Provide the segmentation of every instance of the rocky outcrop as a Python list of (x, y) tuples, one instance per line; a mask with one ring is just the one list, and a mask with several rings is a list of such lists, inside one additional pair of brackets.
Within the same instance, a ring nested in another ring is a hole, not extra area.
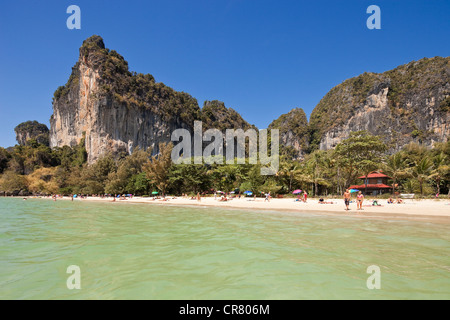
[(246, 130), (251, 128), (256, 129), (256, 127), (251, 125), (246, 121), (242, 117), (238, 112), (231, 108), (227, 108), (224, 103), (220, 101), (215, 100), (213, 101), (205, 101), (203, 107), (201, 111), (201, 120), (203, 124), (203, 130), (212, 129), (217, 129), (223, 132), (227, 129), (241, 129)]
[(300, 108), (295, 108), (288, 113), (282, 115), (271, 123), (267, 129), (280, 129), (280, 154), (281, 154), (293, 159), (302, 159), (307, 151), (309, 143), (308, 126), (308, 121), (304, 110)]
[(177, 92), (161, 83), (156, 83), (151, 75), (145, 75), (128, 72), (128, 63), (118, 54), (105, 48), (102, 38), (97, 35), (85, 40), (80, 50), (79, 60), (73, 68), (72, 73), (66, 85), (57, 89), (53, 102), (53, 114), (50, 120), (51, 125), (50, 142), (50, 147), (75, 146), (85, 137), (85, 145), (88, 157), (88, 162), (92, 163), (102, 155), (107, 154), (131, 153), (134, 148), (146, 149), (151, 147), (154, 154), (158, 152), (158, 146), (160, 142), (170, 142), (171, 132), (177, 128), (191, 129), (200, 111), (196, 100), (187, 94)]
[(381, 136), (392, 152), (398, 150), (403, 146), (413, 141), (432, 146), (436, 142), (446, 142), (450, 133), (450, 58), (437, 57), (430, 59), (424, 59), (401, 66), (393, 70), (381, 74), (367, 73), (363, 74), (358, 77), (347, 80), (334, 88), (323, 98), (312, 112), (309, 125), (311, 134), (310, 139), (312, 149), (318, 149), (325, 150), (333, 148), (341, 141), (347, 138), (350, 132), (364, 130), (372, 134)]
[[(83, 42), (78, 59), (67, 83), (56, 90), (53, 101), (53, 114), (50, 120), (50, 147), (74, 146), (84, 139), (89, 163), (108, 153), (114, 154), (131, 153), (134, 148), (152, 148), (153, 154), (157, 153), (159, 142), (169, 142), (174, 129), (185, 128), (192, 132), (195, 119), (203, 121), (203, 129), (216, 128), (220, 130), (241, 128), (245, 130), (256, 127), (249, 124), (235, 110), (228, 108), (221, 101), (207, 101), (201, 110), (197, 100), (186, 93), (177, 91), (160, 83), (156, 83), (153, 76), (133, 73), (128, 70), (128, 64), (123, 57), (113, 50), (106, 49), (101, 37), (93, 36)], [(300, 159), (307, 153), (317, 149), (327, 150), (333, 148), (353, 131), (364, 130), (382, 137), (392, 150), (397, 150), (414, 140), (431, 146), (436, 142), (447, 141), (450, 131), (450, 58), (435, 57), (407, 64), (381, 74), (367, 73), (345, 81), (328, 92), (311, 113), (309, 124), (303, 109), (295, 109), (272, 122), (268, 129), (280, 129), (280, 151), (289, 157)], [(22, 143), (30, 137), (21, 133), (17, 140)]]
[(186, 93), (176, 91), (160, 83), (156, 83), (153, 76), (133, 73), (128, 70), (128, 64), (123, 57), (113, 50), (106, 49), (102, 37), (93, 36), (83, 42), (78, 61), (72, 69), (72, 73), (67, 83), (56, 90), (53, 101), (53, 114), (51, 118), (50, 147), (75, 146), (84, 139), (89, 164), (108, 153), (114, 155), (131, 152), (136, 148), (146, 149), (151, 148), (154, 155), (159, 152), (159, 143), (170, 141), (172, 132), (176, 129), (183, 128), (189, 130), (192, 134), (195, 120), (204, 122), (203, 129), (213, 128), (222, 129), (245, 129), (252, 127), (233, 109), (225, 107), (224, 103), (219, 101), (206, 101), (203, 110), (199, 108), (197, 100)]
[(47, 126), (36, 121), (28, 121), (22, 123), (15, 127), (16, 139), (19, 145), (23, 146), (28, 145), (30, 141), (34, 140), (38, 143), (48, 146), (49, 144), (49, 130)]

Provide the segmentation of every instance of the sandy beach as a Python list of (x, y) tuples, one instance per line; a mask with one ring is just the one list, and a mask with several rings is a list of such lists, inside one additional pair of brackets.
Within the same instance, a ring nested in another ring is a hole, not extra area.
[[(356, 210), (356, 204), (354, 200), (350, 205), (350, 211), (346, 211), (343, 199), (327, 199), (325, 204), (319, 203), (318, 199), (310, 198), (306, 203), (296, 201), (292, 198), (278, 199), (271, 199), (269, 203), (262, 198), (252, 199), (254, 198), (235, 198), (225, 202), (219, 201), (220, 197), (204, 197), (199, 201), (180, 197), (172, 198), (167, 197), (167, 202), (160, 199), (138, 197), (128, 198), (125, 200), (117, 200), (113, 202), (112, 198), (89, 197), (86, 199), (75, 198), (74, 201), (81, 202), (86, 201), (109, 202), (114, 203), (119, 205), (129, 203), (143, 203), (151, 205), (199, 206), (204, 207), (232, 208), (256, 210), (265, 210), (296, 213), (301, 214), (318, 214), (340, 216), (349, 216), (361, 218), (394, 219), (404, 219), (422, 221), (432, 221), (437, 222), (450, 223), (450, 200), (446, 199), (434, 200), (429, 199), (421, 200), (405, 199), (403, 204), (387, 204), (387, 200), (383, 199), (379, 201), (380, 206), (372, 206), (372, 200), (366, 200), (363, 205), (363, 210)], [(57, 200), (70, 200), (70, 197), (64, 197)], [(51, 200), (53, 198), (43, 198)]]

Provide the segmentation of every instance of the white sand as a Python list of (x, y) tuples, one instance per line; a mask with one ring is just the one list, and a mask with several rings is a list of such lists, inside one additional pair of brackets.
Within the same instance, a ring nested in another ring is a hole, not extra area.
[[(162, 205), (177, 205), (184, 206), (188, 205), (199, 206), (206, 206), (228, 208), (236, 208), (258, 210), (286, 211), (299, 213), (305, 213), (324, 214), (342, 216), (351, 216), (365, 218), (385, 218), (390, 219), (394, 218), (420, 220), (430, 220), (450, 223), (450, 200), (446, 199), (438, 200), (414, 200), (406, 199), (404, 204), (387, 204), (387, 200), (378, 200), (381, 206), (372, 206), (372, 201), (366, 200), (363, 204), (363, 210), (356, 210), (356, 201), (350, 204), (350, 211), (346, 211), (343, 199), (327, 199), (326, 202), (333, 202), (333, 204), (319, 204), (317, 199), (308, 199), (307, 203), (297, 202), (293, 198), (279, 199), (271, 199), (269, 203), (260, 197), (255, 200), (247, 198), (237, 198), (224, 202), (216, 200), (212, 197), (203, 197), (200, 202), (180, 197), (173, 199), (168, 197), (169, 201), (153, 200), (151, 198), (133, 197), (132, 199), (124, 200), (117, 200), (113, 203), (119, 204), (124, 203), (142, 203)], [(87, 199), (75, 199), (75, 201), (105, 201), (112, 202), (112, 198), (102, 198), (90, 197)], [(71, 199), (66, 197), (67, 200)]]

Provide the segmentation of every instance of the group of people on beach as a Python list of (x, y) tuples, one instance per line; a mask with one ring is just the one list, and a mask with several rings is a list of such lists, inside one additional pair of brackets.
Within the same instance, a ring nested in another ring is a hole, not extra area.
[[(347, 189), (343, 195), (344, 201), (346, 208), (345, 210), (347, 211), (351, 210), (349, 208), (351, 197), (351, 193), (349, 189)], [(357, 200), (356, 198), (357, 204), (357, 210), (365, 210), (361, 208), (364, 200), (364, 196), (360, 190), (357, 195)]]
[(306, 191), (303, 191), (303, 193), (299, 193), (297, 196), (297, 199), (295, 201), (307, 203), (307, 199), (308, 195)]
[[(364, 210), (362, 207), (365, 198), (361, 191), (358, 191), (358, 193), (356, 197), (357, 209), (358, 210)], [(345, 210), (348, 211), (350, 210), (349, 207), (351, 200), (351, 193), (349, 189), (347, 189), (343, 195), (344, 201), (346, 208)], [(399, 198), (395, 200), (391, 197), (390, 197), (387, 202), (389, 204), (395, 204), (393, 203), (401, 204), (405, 202), (403, 200)], [(381, 206), (381, 205), (377, 199), (372, 200), (372, 206)]]

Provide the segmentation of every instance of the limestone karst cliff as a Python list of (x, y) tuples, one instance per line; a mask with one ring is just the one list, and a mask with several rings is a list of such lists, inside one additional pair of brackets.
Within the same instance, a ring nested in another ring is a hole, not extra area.
[(303, 109), (299, 108), (294, 108), (289, 113), (281, 115), (278, 119), (274, 120), (269, 126), (268, 129), (280, 129), (280, 143), (281, 153), (289, 158), (298, 159), (302, 159), (305, 154), (308, 150), (309, 143), (308, 122), (307, 117)]
[(88, 162), (92, 163), (102, 155), (107, 153), (130, 152), (137, 147), (145, 149), (152, 147), (154, 153), (158, 151), (158, 143), (170, 141), (171, 132), (177, 128), (191, 128), (193, 122), (198, 116), (200, 109), (196, 100), (186, 93), (177, 92), (161, 83), (156, 83), (151, 75), (136, 74), (129, 71), (127, 62), (115, 51), (106, 49), (102, 38), (98, 36), (93, 36), (84, 41), (80, 49), (79, 60), (72, 69), (72, 73), (66, 85), (57, 89), (54, 96), (53, 105), (53, 114), (50, 120), (51, 125), (50, 142), (51, 147), (67, 145), (74, 146), (85, 136), (85, 143), (88, 156)]
[(47, 146), (49, 145), (49, 130), (47, 126), (36, 121), (27, 121), (20, 124), (15, 127), (16, 139), (19, 145), (24, 146), (28, 144), (29, 142), (33, 140), (38, 143), (43, 144)]
[(233, 109), (227, 109), (221, 101), (205, 102), (205, 113), (200, 109), (196, 99), (184, 92), (178, 92), (161, 83), (156, 83), (153, 76), (134, 73), (128, 70), (128, 65), (124, 58), (115, 51), (106, 49), (103, 40), (100, 36), (93, 36), (84, 41), (80, 49), (79, 59), (73, 68), (68, 82), (56, 90), (53, 101), (53, 114), (50, 120), (51, 125), (50, 140), (50, 147), (75, 146), (85, 137), (85, 143), (89, 164), (105, 154), (131, 153), (134, 148), (146, 149), (151, 147), (154, 154), (158, 152), (159, 142), (169, 142), (172, 132), (181, 127), (192, 131), (194, 120), (205, 121), (204, 130), (218, 123), (227, 124), (234, 128), (246, 128), (251, 126)]
[[(201, 110), (196, 99), (184, 92), (178, 92), (162, 83), (157, 83), (151, 75), (137, 74), (128, 70), (128, 63), (117, 51), (106, 49), (101, 36), (93, 36), (83, 42), (79, 52), (79, 57), (66, 84), (55, 91), (53, 102), (53, 114), (50, 120), (50, 147), (75, 146), (84, 138), (89, 164), (105, 154), (131, 153), (134, 148), (151, 149), (157, 154), (159, 142), (169, 142), (173, 131), (178, 128), (185, 128), (192, 132), (194, 120), (203, 121), (203, 129), (214, 128), (222, 130), (255, 128), (243, 119), (235, 110), (228, 108), (221, 101), (207, 101)], [(367, 73), (347, 80), (330, 90), (312, 111), (309, 122), (304, 111), (298, 107), (270, 123), (269, 129), (280, 129), (280, 140), (281, 152), (291, 158), (301, 159), (305, 154), (318, 149), (326, 150), (333, 148), (341, 141), (348, 137), (350, 132), (364, 130), (382, 137), (392, 152), (413, 141), (431, 145), (435, 142), (447, 141), (450, 131), (450, 58), (435, 57), (412, 62), (381, 74)]]
[(311, 150), (319, 148), (325, 150), (335, 147), (339, 142), (348, 137), (350, 132), (364, 130), (382, 137), (391, 150), (396, 150), (413, 141), (427, 145), (431, 145), (435, 142), (447, 141), (450, 131), (450, 58), (435, 57), (431, 59), (426, 58), (400, 66), (392, 70), (380, 74), (370, 73), (365, 73), (359, 76), (345, 81), (328, 92), (314, 109), (310, 117), (309, 125)]

